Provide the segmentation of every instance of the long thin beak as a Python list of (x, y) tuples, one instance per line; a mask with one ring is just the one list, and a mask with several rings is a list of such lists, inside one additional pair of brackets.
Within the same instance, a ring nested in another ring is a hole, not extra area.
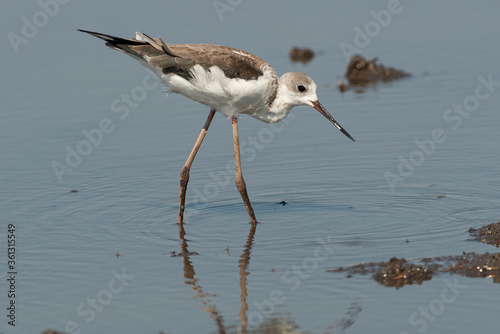
[(331, 122), (345, 135), (353, 141), (355, 141), (347, 131), (333, 118), (325, 108), (321, 105), (319, 101), (312, 101), (310, 102), (314, 105), (312, 106), (317, 110)]

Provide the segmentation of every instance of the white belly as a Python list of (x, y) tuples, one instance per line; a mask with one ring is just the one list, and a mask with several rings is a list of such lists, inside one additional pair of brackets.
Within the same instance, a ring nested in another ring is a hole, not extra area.
[(192, 69), (194, 79), (188, 80), (175, 74), (161, 75), (161, 81), (168, 85), (169, 91), (181, 94), (192, 99), (215, 109), (227, 117), (233, 117), (242, 112), (266, 122), (274, 122), (272, 113), (269, 116), (269, 107), (268, 103), (271, 92), (270, 84), (271, 80), (268, 76), (264, 75), (255, 80), (234, 79), (228, 78), (224, 75), (224, 72), (217, 67), (212, 67), (208, 71), (199, 65), (195, 65)]

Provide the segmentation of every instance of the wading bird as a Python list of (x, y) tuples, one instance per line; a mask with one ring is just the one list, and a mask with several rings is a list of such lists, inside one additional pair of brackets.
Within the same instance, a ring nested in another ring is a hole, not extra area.
[(349, 138), (354, 141), (347, 131), (337, 122), (319, 102), (316, 93), (317, 85), (308, 75), (298, 72), (290, 72), (278, 77), (277, 73), (267, 62), (256, 56), (247, 52), (224, 46), (208, 44), (165, 44), (161, 38), (156, 39), (142, 33), (136, 33), (135, 39), (126, 39), (84, 30), (79, 30), (104, 40), (107, 46), (130, 55), (155, 73), (166, 86), (169, 92), (178, 93), (210, 107), (210, 112), (202, 130), (180, 174), (180, 191), (178, 223), (182, 225), (184, 213), (186, 192), (191, 166), (204, 138), (216, 111), (232, 119), (236, 185), (244, 202), (252, 223), (257, 223), (247, 192), (241, 169), (239, 142), (237, 122), (239, 114), (246, 114), (267, 123), (277, 122), (285, 118), (294, 106), (307, 105), (316, 109)]

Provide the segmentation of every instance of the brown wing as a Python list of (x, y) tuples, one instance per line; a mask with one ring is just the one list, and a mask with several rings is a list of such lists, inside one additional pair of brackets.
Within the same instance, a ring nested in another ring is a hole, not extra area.
[(189, 44), (185, 45), (179, 44), (173, 44), (169, 47), (174, 53), (183, 59), (189, 59), (206, 69), (215, 66), (219, 67), (225, 74), (228, 78), (239, 78), (248, 80), (252, 80), (262, 76), (265, 70), (270, 68), (269, 64), (260, 58), (256, 56), (246, 52), (228, 47), (208, 44)]

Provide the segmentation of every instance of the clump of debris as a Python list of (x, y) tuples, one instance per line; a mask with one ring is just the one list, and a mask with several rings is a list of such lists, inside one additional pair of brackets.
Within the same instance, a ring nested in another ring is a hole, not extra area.
[(464, 251), (463, 255), (427, 258), (416, 260), (422, 264), (409, 263), (403, 258), (399, 259), (394, 257), (387, 262), (381, 262), (363, 263), (350, 267), (331, 269), (327, 271), (332, 272), (346, 272), (349, 279), (354, 274), (372, 274), (373, 278), (382, 285), (398, 289), (406, 285), (416, 284), (421, 285), (424, 281), (431, 280), (434, 275), (439, 273), (446, 272), (468, 277), (486, 277), (493, 278), (494, 283), (500, 283), (500, 253), (491, 253), (477, 254), (474, 252), (465, 253)]
[[(414, 263), (410, 263), (404, 258), (399, 259), (395, 257), (386, 262), (379, 262), (363, 263), (349, 267), (343, 267), (327, 270), (330, 272), (345, 272), (349, 278), (354, 274), (372, 274), (373, 278), (382, 285), (389, 287), (394, 287), (397, 289), (405, 285), (410, 285), (415, 283), (420, 285), (425, 281), (430, 279), (437, 274), (446, 272), (468, 277), (472, 277), (493, 278), (493, 283), (500, 283), (500, 253), (488, 253), (478, 254), (474, 252), (463, 252), (463, 254), (456, 256), (446, 256), (418, 259)], [(500, 222), (484, 226), (478, 229), (471, 228), (469, 231), (475, 240), (490, 244), (499, 247), (500, 239)]]
[(311, 49), (307, 48), (304, 48), (296, 47), (295, 46), (291, 48), (289, 53), (291, 62), (293, 63), (297, 62), (301, 62), (305, 64), (309, 63), (314, 57), (314, 53)]
[(370, 60), (367, 60), (360, 55), (354, 55), (349, 62), (345, 75), (348, 81), (349, 86), (345, 84), (341, 78), (338, 88), (343, 92), (350, 86), (359, 87), (364, 87), (369, 84), (374, 84), (378, 82), (384, 82), (384, 83), (405, 78), (411, 76), (411, 74), (391, 67), (387, 67), (381, 64), (377, 64), (378, 58), (374, 58)]
[(424, 259), (421, 261), (429, 261), (430, 263), (438, 261), (442, 263), (440, 271), (443, 272), (449, 272), (452, 274), (457, 274), (468, 277), (478, 277), (487, 278), (485, 277), (493, 278), (494, 283), (500, 283), (500, 253), (491, 253), (477, 254), (474, 252), (465, 253), (464, 251), (463, 255), (428, 259)]
[(408, 263), (404, 258), (400, 259), (394, 257), (390, 259), (388, 263), (377, 272), (373, 276), (376, 281), (385, 286), (393, 287), (398, 287), (415, 283), (421, 285), (423, 281), (432, 279), (433, 269), (419, 265)]
[(500, 247), (500, 222), (496, 223), (493, 223), (482, 227), (478, 229), (470, 228), (469, 233), (473, 236), (475, 240), (492, 245), (496, 247)]
[(432, 276), (437, 268), (437, 265), (429, 264), (420, 265), (409, 263), (403, 258), (400, 259), (393, 256), (388, 262), (379, 262), (363, 263), (351, 267), (343, 268), (343, 267), (327, 270), (331, 272), (347, 272), (349, 279), (354, 274), (373, 274), (373, 278), (382, 285), (389, 287), (396, 287), (397, 289), (405, 285), (410, 285), (415, 283), (421, 285), (426, 280), (430, 280)]

